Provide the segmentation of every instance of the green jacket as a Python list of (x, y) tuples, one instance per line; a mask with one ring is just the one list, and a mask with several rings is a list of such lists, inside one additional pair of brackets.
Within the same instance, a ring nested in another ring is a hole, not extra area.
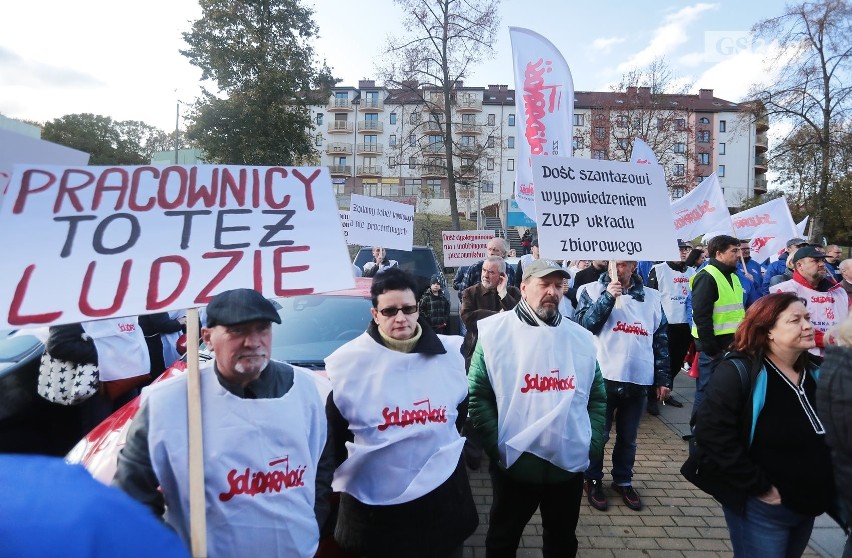
[[(505, 470), (505, 466), (501, 463), (497, 447), (498, 418), (497, 413), (496, 398), (487, 373), (481, 341), (477, 343), (468, 372), (469, 386), (469, 415), (477, 432), (481, 437), (484, 449), (491, 460)], [(543, 459), (530, 453), (523, 453), (507, 471), (514, 479), (524, 482), (547, 484), (564, 482), (574, 477), (577, 473), (564, 470)], [(592, 431), (589, 455), (591, 460), (602, 458), (604, 447), (603, 437), (605, 424), (607, 400), (603, 378), (596, 362), (595, 376), (590, 392), (588, 407)]]

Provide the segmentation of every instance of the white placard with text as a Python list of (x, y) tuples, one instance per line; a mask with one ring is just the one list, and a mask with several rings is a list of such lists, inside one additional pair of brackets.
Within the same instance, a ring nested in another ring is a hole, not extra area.
[(349, 215), (350, 222), (348, 239), (348, 243), (363, 246), (379, 246), (411, 251), (413, 245), (414, 223), (414, 206), (378, 198), (352, 194)]
[(484, 259), (487, 255), (487, 243), (495, 237), (495, 232), (491, 230), (468, 230), (466, 231), (442, 231), (442, 242), (444, 266), (449, 267), (456, 267), (474, 264)]

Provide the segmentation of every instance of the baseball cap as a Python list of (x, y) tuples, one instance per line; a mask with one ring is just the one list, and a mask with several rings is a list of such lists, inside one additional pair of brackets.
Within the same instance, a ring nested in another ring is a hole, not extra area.
[(678, 239), (678, 247), (680, 248), (689, 247), (687, 248), (692, 248), (692, 245), (689, 243), (681, 239)]
[(816, 247), (808, 245), (798, 249), (793, 255), (792, 263), (794, 264), (803, 259), (809, 257), (816, 259), (826, 259), (826, 254)]
[(790, 248), (796, 246), (800, 246), (807, 245), (808, 241), (804, 239), (800, 238), (797, 238), (799, 237), (788, 240), (785, 247)]
[(570, 278), (570, 274), (554, 261), (541, 258), (533, 261), (528, 267), (523, 269), (523, 275), (522, 280), (525, 280), (530, 277), (534, 277), (538, 278), (543, 277), (552, 273), (559, 273), (565, 278)]
[(229, 326), (254, 321), (266, 321), (281, 323), (281, 319), (273, 303), (265, 298), (258, 292), (252, 289), (241, 288), (225, 291), (214, 296), (207, 307), (207, 327), (212, 327), (220, 325)]

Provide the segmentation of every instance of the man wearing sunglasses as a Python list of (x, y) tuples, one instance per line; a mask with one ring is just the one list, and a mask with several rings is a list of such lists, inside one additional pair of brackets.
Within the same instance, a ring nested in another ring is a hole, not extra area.
[(359, 556), (395, 556), (462, 557), (464, 540), (477, 528), (478, 517), (461, 456), (464, 441), (458, 432), (467, 414), (467, 383), (460, 349), (461, 337), (437, 335), (419, 314), (413, 276), (395, 266), (376, 275), (371, 286), (373, 320), (365, 333), (344, 345), (324, 360), (333, 391), (326, 409), (335, 449), (336, 470), (332, 487), (341, 494), (335, 538), (342, 548)]

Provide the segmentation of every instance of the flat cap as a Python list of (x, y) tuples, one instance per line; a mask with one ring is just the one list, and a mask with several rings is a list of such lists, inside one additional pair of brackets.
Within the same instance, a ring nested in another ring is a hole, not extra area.
[(266, 321), (281, 323), (281, 319), (273, 303), (265, 298), (258, 292), (252, 289), (243, 288), (225, 291), (214, 296), (207, 307), (207, 327), (235, 325), (253, 321)]
[(796, 246), (800, 246), (808, 244), (808, 241), (804, 239), (800, 238), (797, 238), (799, 237), (788, 240), (785, 247), (790, 248)]
[(564, 277), (562, 278), (570, 278), (570, 274), (554, 261), (541, 258), (533, 261), (528, 267), (523, 269), (523, 275), (522, 279), (525, 280), (530, 277), (540, 278), (553, 273), (558, 273)]

